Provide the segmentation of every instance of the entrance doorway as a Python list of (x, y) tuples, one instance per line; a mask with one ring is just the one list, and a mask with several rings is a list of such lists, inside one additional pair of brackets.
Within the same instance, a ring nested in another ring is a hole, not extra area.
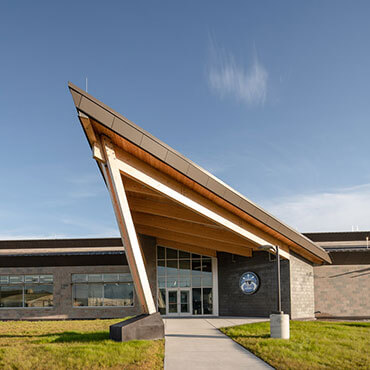
[(158, 310), (162, 315), (175, 316), (182, 316), (217, 315), (217, 309), (215, 309), (215, 294), (217, 290), (217, 259), (213, 257), (196, 254), (184, 251), (161, 246), (157, 246), (157, 299)]
[(176, 316), (180, 315), (182, 316), (191, 315), (192, 310), (191, 309), (191, 289), (177, 288), (179, 289), (167, 289), (167, 296), (166, 315), (172, 315)]

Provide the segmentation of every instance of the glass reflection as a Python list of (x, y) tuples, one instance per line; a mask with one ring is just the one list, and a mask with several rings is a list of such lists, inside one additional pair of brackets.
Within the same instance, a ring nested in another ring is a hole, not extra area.
[[(212, 314), (213, 310), (212, 295), (213, 277), (212, 270), (212, 258), (178, 250), (162, 247), (158, 247), (157, 255), (158, 255), (157, 267), (158, 309), (161, 314), (182, 313), (191, 313), (195, 315), (207, 315)], [(187, 292), (185, 288), (191, 288)], [(166, 306), (166, 297), (168, 300)]]

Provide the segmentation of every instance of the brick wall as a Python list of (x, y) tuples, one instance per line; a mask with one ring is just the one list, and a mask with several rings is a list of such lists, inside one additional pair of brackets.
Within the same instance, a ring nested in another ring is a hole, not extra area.
[[(233, 255), (226, 253), (218, 253), (218, 274), (219, 296), (219, 315), (229, 316), (248, 316), (265, 317), (269, 316), (272, 312), (277, 310), (277, 295), (276, 272), (276, 265), (275, 261), (270, 261), (267, 252), (255, 252), (251, 258)], [(281, 266), (282, 309), (286, 313), (290, 313), (290, 289), (289, 266), (289, 261), (281, 259)], [(246, 295), (239, 289), (239, 280), (242, 274), (248, 271), (256, 272), (260, 279), (260, 287), (258, 291), (252, 295)]]
[(314, 283), (313, 266), (308, 262), (295, 254), (291, 253), (290, 262), (290, 281), (291, 293), (291, 319), (306, 318), (313, 318), (315, 309), (314, 302)]
[(316, 316), (356, 317), (370, 317), (370, 268), (368, 264), (357, 264), (355, 265), (327, 265), (314, 267), (315, 287), (315, 311), (320, 311)]

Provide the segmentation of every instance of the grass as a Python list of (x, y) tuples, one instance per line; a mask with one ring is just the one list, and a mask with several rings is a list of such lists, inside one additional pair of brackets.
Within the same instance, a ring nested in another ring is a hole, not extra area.
[(314, 321), (308, 322), (290, 321), (291, 340), (275, 339), (269, 338), (269, 322), (250, 324), (220, 329), (228, 336), (277, 369), (361, 369), (370, 369), (370, 322), (326, 322)]
[(163, 369), (164, 349), (164, 340), (150, 341), (135, 341), (120, 343), (109, 340), (109, 326), (123, 319), (115, 319), (113, 320), (87, 320), (65, 321), (41, 321), (29, 322), (25, 321), (7, 322), (0, 322), (0, 369), (59, 369)]

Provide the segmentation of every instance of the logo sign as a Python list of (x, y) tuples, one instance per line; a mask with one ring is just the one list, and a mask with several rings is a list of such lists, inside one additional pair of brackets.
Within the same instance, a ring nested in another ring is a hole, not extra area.
[(241, 277), (239, 283), (240, 288), (244, 294), (250, 295), (254, 293), (258, 290), (260, 283), (258, 276), (253, 272), (245, 272)]

